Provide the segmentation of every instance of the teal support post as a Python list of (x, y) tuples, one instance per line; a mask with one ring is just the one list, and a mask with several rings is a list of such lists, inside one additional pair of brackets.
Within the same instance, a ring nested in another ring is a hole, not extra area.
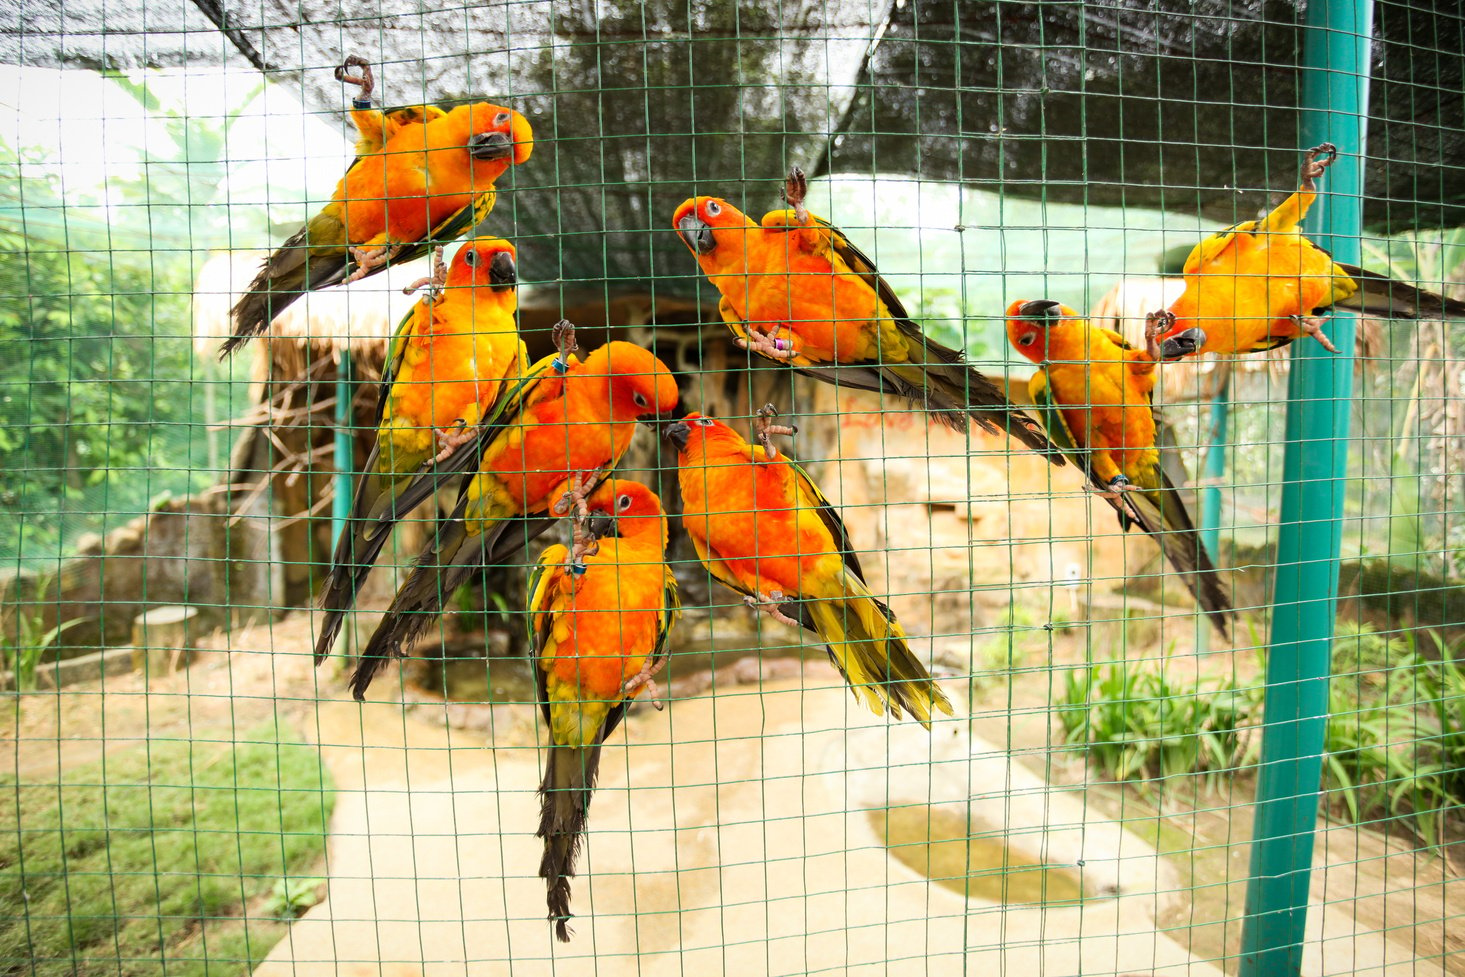
[(1221, 496), (1220, 485), (1225, 473), (1226, 451), (1229, 441), (1229, 418), (1231, 399), (1231, 373), (1224, 363), (1220, 368), (1226, 370), (1212, 401), (1210, 436), (1201, 474), (1199, 534), (1205, 549), (1214, 561), (1219, 561), (1219, 532), (1221, 509)]
[(332, 510), (331, 537), (333, 550), (337, 544), (349, 521), (353, 490), (354, 453), (352, 423), (352, 406), (354, 392), (349, 348), (343, 347), (339, 353), (338, 374), (336, 382), (335, 433), (333, 462), (336, 470)]
[[(1267, 665), (1263, 739), (1239, 977), (1279, 977), (1300, 973), (1327, 718), (1330, 653), (1335, 624), (1356, 329), (1356, 321), (1350, 314), (1337, 314), (1326, 329), (1341, 353), (1332, 355), (1309, 337), (1293, 343), (1286, 421), (1286, 441), (1271, 640)], [(1357, 263), (1361, 255), (1362, 158), (1365, 148), (1372, 0), (1311, 0), (1307, 7), (1302, 80), (1302, 148), (1332, 141), (1341, 153), (1308, 220), (1308, 234), (1341, 261)]]

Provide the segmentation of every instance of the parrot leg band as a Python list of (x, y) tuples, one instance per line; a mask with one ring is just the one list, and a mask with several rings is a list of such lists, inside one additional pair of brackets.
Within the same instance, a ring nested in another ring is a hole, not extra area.
[(802, 626), (799, 622), (785, 615), (780, 609), (780, 605), (787, 602), (787, 598), (779, 591), (774, 591), (769, 595), (760, 594), (756, 597), (749, 595), (743, 598), (745, 604), (750, 608), (756, 611), (760, 610), (782, 623), (798, 628)]
[(735, 342), (743, 349), (760, 354), (770, 359), (782, 362), (790, 361), (798, 354), (793, 350), (791, 341), (777, 338), (773, 335), (761, 332), (749, 326), (746, 338), (738, 338)]
[(755, 413), (754, 426), (757, 439), (764, 448), (768, 459), (773, 461), (780, 454), (777, 448), (772, 442), (772, 435), (792, 436), (797, 434), (797, 428), (790, 425), (782, 425), (771, 423), (778, 415), (778, 409), (771, 403), (767, 403)]
[(477, 438), (477, 431), (468, 428), (464, 422), (460, 420), (455, 428), (449, 429), (441, 429), (434, 432), (440, 451), (433, 459), (432, 464), (437, 464), (447, 459), (461, 446)]
[[(356, 105), (360, 108), (370, 108), (370, 100), (374, 85), (374, 78), (369, 62), (358, 56), (352, 55), (347, 57), (342, 65), (335, 68), (334, 77), (341, 82), (360, 86), (360, 93), (355, 100), (358, 104), (364, 101), (365, 105)], [(347, 73), (350, 68), (356, 68), (360, 70), (360, 75), (351, 75)]]
[(1321, 177), (1328, 166), (1332, 164), (1338, 157), (1338, 151), (1336, 145), (1329, 143), (1325, 143), (1308, 150), (1304, 153), (1301, 177), (1301, 189), (1305, 192), (1316, 192), (1314, 180)]
[(1089, 490), (1101, 498), (1113, 501), (1122, 499), (1125, 492), (1134, 491), (1138, 488), (1126, 477), (1121, 474), (1109, 482), (1106, 488), (1100, 489), (1089, 486)]
[(1323, 324), (1327, 321), (1326, 317), (1299, 316), (1292, 316), (1294, 321), (1303, 332), (1313, 337), (1328, 351), (1334, 353), (1339, 353), (1337, 348), (1322, 330)]
[(795, 166), (790, 169), (782, 194), (786, 202), (794, 209), (796, 219), (800, 225), (807, 225), (809, 221), (809, 213), (803, 206), (807, 193), (808, 186), (806, 177), (801, 168)]
[(429, 299), (435, 301), (442, 288), (446, 286), (447, 276), (447, 267), (444, 261), (444, 247), (440, 245), (434, 248), (433, 257), (433, 271), (431, 275), (419, 279), (403, 288), (403, 294), (410, 295), (424, 287), (429, 287)]

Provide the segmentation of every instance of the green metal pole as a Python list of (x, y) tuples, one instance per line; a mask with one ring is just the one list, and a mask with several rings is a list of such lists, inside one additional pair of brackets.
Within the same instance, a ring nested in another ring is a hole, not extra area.
[[(1341, 353), (1331, 354), (1307, 337), (1292, 344), (1281, 516), (1261, 758), (1239, 977), (1274, 977), (1300, 974), (1327, 719), (1330, 654), (1336, 614), (1356, 323), (1350, 314), (1337, 314), (1326, 329)], [(1362, 158), (1365, 148), (1372, 0), (1312, 0), (1307, 9), (1303, 56), (1301, 137), (1304, 147), (1332, 141), (1341, 153), (1308, 220), (1309, 235), (1341, 261), (1357, 263), (1361, 255)]]
[(1214, 395), (1211, 410), (1211, 432), (1201, 474), (1199, 534), (1205, 549), (1215, 562), (1219, 559), (1219, 531), (1222, 499), (1219, 485), (1225, 474), (1226, 450), (1229, 438), (1229, 415), (1231, 399), (1230, 389), (1231, 377), (1229, 369)]
[(336, 471), (332, 511), (331, 536), (333, 551), (345, 529), (349, 519), (353, 492), (352, 483), (354, 456), (352, 424), (353, 418), (351, 409), (354, 395), (349, 348), (343, 347), (339, 353), (338, 374), (336, 381), (335, 432), (333, 461)]

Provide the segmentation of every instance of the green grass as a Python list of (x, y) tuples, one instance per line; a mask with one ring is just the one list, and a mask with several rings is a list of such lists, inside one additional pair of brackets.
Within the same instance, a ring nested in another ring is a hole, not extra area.
[(280, 878), (306, 876), (324, 854), (326, 824), (334, 800), (317, 750), (268, 725), (223, 742), (154, 740), (63, 773), (60, 784), (0, 778), (0, 929), (0, 974), (64, 975), (235, 975), (246, 972), (285, 934), (287, 922), (265, 916), (245, 916), (252, 904), (265, 903)]

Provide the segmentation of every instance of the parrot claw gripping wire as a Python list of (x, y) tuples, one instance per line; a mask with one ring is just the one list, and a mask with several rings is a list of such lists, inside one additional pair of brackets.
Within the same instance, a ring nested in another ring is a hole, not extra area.
[(429, 300), (435, 301), (446, 284), (447, 278), (447, 268), (444, 258), (444, 247), (438, 244), (433, 251), (433, 271), (431, 275), (419, 279), (403, 288), (403, 295), (410, 295), (424, 287), (428, 287), (429, 291), (428, 296)]
[[(346, 57), (343, 64), (335, 68), (334, 77), (340, 82), (358, 85), (361, 91), (353, 100), (354, 107), (360, 109), (369, 109), (371, 105), (371, 97), (374, 86), (374, 78), (369, 62), (355, 54)], [(359, 75), (353, 75), (346, 73), (353, 68), (359, 69)]]
[(352, 260), (357, 264), (357, 268), (343, 280), (342, 284), (348, 284), (366, 277), (378, 268), (386, 266), (393, 256), (393, 248), (385, 246), (379, 247), (351, 247), (347, 249)]
[(1317, 317), (1298, 315), (1293, 315), (1292, 319), (1303, 332), (1313, 337), (1329, 352), (1337, 353), (1340, 352), (1323, 331), (1322, 328), (1328, 317)]
[(756, 611), (762, 611), (780, 622), (796, 628), (803, 627), (799, 622), (787, 616), (780, 610), (780, 606), (788, 601), (781, 591), (774, 590), (771, 594), (765, 595), (760, 593), (757, 597), (748, 595), (743, 598), (745, 605)]
[(1321, 177), (1325, 171), (1338, 157), (1337, 147), (1331, 143), (1324, 143), (1304, 152), (1301, 174), (1301, 189), (1305, 192), (1316, 192), (1314, 180)]
[(577, 474), (572, 478), (571, 486), (554, 506), (554, 513), (561, 516), (573, 513), (577, 524), (588, 518), (588, 507), (586, 499), (589, 493), (585, 484), (586, 479), (583, 474)]
[(475, 430), (468, 428), (465, 421), (459, 419), (455, 427), (447, 429), (439, 429), (434, 432), (439, 451), (429, 464), (437, 464), (447, 459), (461, 446), (475, 439), (478, 435)]
[(770, 359), (785, 362), (792, 360), (796, 354), (790, 340), (776, 338), (775, 333), (764, 333), (750, 326), (746, 328), (747, 338), (740, 337), (735, 340), (736, 344), (745, 350), (758, 353)]
[(576, 342), (575, 335), (576, 327), (568, 320), (562, 319), (552, 327), (552, 340), (558, 352), (558, 358), (553, 365), (559, 373), (564, 373), (569, 367), (569, 355), (579, 348)]
[(795, 166), (790, 169), (782, 194), (783, 198), (794, 210), (796, 219), (800, 225), (807, 225), (809, 221), (809, 213), (803, 206), (807, 193), (808, 185), (806, 176), (800, 167)]
[(774, 424), (773, 420), (778, 417), (779, 412), (773, 403), (767, 403), (755, 413), (754, 428), (757, 441), (762, 445), (769, 460), (778, 459), (779, 451), (772, 441), (774, 435), (792, 436), (797, 434), (797, 426)]
[(1113, 501), (1121, 500), (1126, 492), (1135, 491), (1137, 487), (1124, 475), (1118, 475), (1102, 489), (1089, 486), (1089, 490), (1099, 497)]
[(634, 698), (643, 688), (647, 690), (650, 702), (657, 711), (664, 711), (666, 703), (660, 698), (659, 690), (654, 678), (666, 665), (668, 660), (665, 656), (654, 663), (649, 659), (644, 662), (638, 671), (624, 682), (621, 692), (625, 698)]
[(1145, 351), (1153, 363), (1163, 362), (1163, 356), (1158, 337), (1164, 332), (1168, 331), (1175, 325), (1176, 319), (1175, 315), (1168, 310), (1147, 313), (1144, 335), (1145, 341)]

